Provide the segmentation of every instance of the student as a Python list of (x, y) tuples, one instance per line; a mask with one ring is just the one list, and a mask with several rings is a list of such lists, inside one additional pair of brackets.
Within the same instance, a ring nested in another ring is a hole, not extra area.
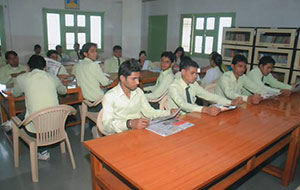
[[(247, 59), (245, 56), (237, 54), (234, 57), (231, 64), (232, 70), (225, 73), (223, 75), (219, 80), (215, 93), (221, 96), (225, 97), (229, 99), (242, 98), (242, 101), (251, 103), (255, 104), (259, 104), (262, 99), (261, 95), (259, 94), (265, 94), (266, 92), (264, 89), (256, 85), (255, 83), (248, 79), (248, 77), (244, 74), (246, 70)], [(243, 87), (244, 88), (255, 94), (249, 96), (244, 94), (242, 91)]]
[(161, 69), (162, 71), (159, 76), (156, 82), (155, 86), (152, 86), (144, 88), (146, 92), (147, 91), (151, 91), (151, 93), (145, 95), (149, 101), (151, 99), (156, 99), (162, 96), (168, 89), (174, 78), (174, 75), (172, 71), (172, 67), (174, 60), (174, 54), (171, 52), (163, 52), (161, 55), (161, 62), (160, 60), (161, 65)]
[[(105, 86), (110, 84), (110, 80), (105, 76), (99, 64), (95, 62), (97, 59), (98, 54), (97, 51), (97, 44), (89, 42), (85, 44), (84, 44), (82, 48), (83, 56), (84, 54), (84, 59), (79, 61), (79, 63), (75, 64), (73, 71), (73, 73), (76, 77), (78, 83), (81, 88), (83, 95), (84, 99), (88, 100), (92, 102), (93, 102), (103, 97), (104, 93), (102, 89), (101, 90), (100, 85)], [(101, 107), (102, 107), (100, 103), (99, 106), (95, 108), (88, 110), (96, 112), (100, 111)]]
[(204, 77), (201, 81), (201, 85), (204, 87), (214, 82), (218, 81), (220, 77), (221, 77), (224, 72), (223, 68), (222, 67), (222, 56), (220, 54), (216, 53), (211, 56), (210, 63), (211, 68), (207, 70), (207, 71)]
[(38, 44), (37, 43), (34, 47), (34, 55), (38, 55), (43, 56), (43, 54), (41, 52), (42, 49), (40, 45)]
[(175, 57), (175, 62), (173, 66), (173, 72), (175, 73), (179, 71), (179, 65), (182, 60), (184, 56), (184, 51), (183, 47), (178, 47), (175, 51), (174, 53)]
[(289, 85), (281, 82), (277, 80), (272, 76), (271, 72), (273, 69), (275, 65), (275, 60), (270, 56), (263, 56), (259, 61), (258, 67), (254, 69), (247, 73), (248, 78), (254, 82), (255, 84), (264, 89), (268, 92), (273, 94), (276, 93), (280, 93), (287, 96), (290, 96), (292, 86)]
[[(149, 124), (149, 119), (153, 119), (157, 117), (166, 116), (170, 115), (170, 111), (156, 110), (150, 106), (142, 90), (138, 88), (140, 73), (141, 69), (139, 64), (136, 60), (132, 59), (124, 62), (121, 65), (118, 72), (118, 75), (120, 82), (118, 85), (109, 91), (104, 95), (103, 104), (103, 116), (102, 120), (104, 129), (107, 133), (119, 133), (125, 131), (129, 129), (142, 129), (146, 128)], [(172, 110), (171, 112), (173, 113), (178, 110)]]
[(61, 45), (57, 45), (55, 48), (58, 54), (57, 61), (61, 62), (68, 61), (69, 60), (69, 56), (67, 54), (63, 53), (63, 49)]
[[(218, 52), (214, 51), (209, 55), (210, 62), (211, 62), (213, 57), (217, 55), (220, 55)], [(228, 67), (223, 63), (221, 65), (223, 71), (226, 72), (228, 71)], [(205, 70), (204, 68), (203, 70)]]
[(147, 60), (146, 61), (147, 56), (146, 51), (142, 50), (141, 52), (140, 50), (139, 56), (139, 60), (138, 60), (141, 66), (141, 70), (148, 70), (150, 69), (150, 65), (151, 61)]
[(122, 47), (118, 45), (117, 45), (113, 47), (113, 57), (110, 58), (105, 60), (104, 65), (104, 72), (107, 73), (114, 73), (118, 72), (119, 67), (125, 60), (126, 59), (122, 58)]
[(196, 81), (197, 75), (197, 70), (199, 67), (197, 63), (190, 59), (185, 59), (180, 65), (181, 77), (174, 79), (173, 83), (169, 86), (168, 97), (169, 108), (180, 108), (183, 112), (187, 113), (192, 112), (199, 112), (206, 113), (210, 115), (215, 116), (219, 114), (221, 110), (218, 108), (213, 106), (211, 107), (203, 107), (196, 104), (196, 96), (205, 100), (216, 103), (230, 105), (228, 104), (236, 105), (240, 101), (236, 100), (231, 101), (215, 94), (210, 93), (202, 88)]
[(2, 48), (0, 44), (0, 68), (5, 65), (6, 65), (6, 60), (4, 56), (2, 54)]
[(74, 46), (74, 50), (70, 52), (70, 59), (73, 60), (77, 60), (77, 61), (81, 59), (80, 52), (80, 44), (76, 42), (75, 42)]
[(13, 84), (17, 76), (27, 72), (27, 67), (20, 64), (19, 63), (19, 59), (17, 53), (14, 51), (9, 51), (7, 52), (6, 52), (5, 56), (7, 63), (7, 64), (1, 67), (0, 70), (0, 84)]
[[(57, 77), (50, 74), (45, 71), (46, 67), (46, 62), (44, 58), (38, 55), (32, 55), (29, 60), (27, 64), (28, 64), (28, 69), (31, 71), (17, 77), (14, 87), (12, 91), (13, 96), (18, 97), (25, 93), (25, 101), (26, 111), (25, 118), (26, 118), (36, 112), (46, 108), (54, 106), (59, 105), (57, 92), (59, 94), (66, 94), (67, 90), (65, 86), (64, 87)], [(24, 129), (26, 133), (30, 136), (34, 138), (36, 137), (36, 131), (35, 127), (32, 123), (27, 125), (26, 125)], [(45, 160), (51, 155), (47, 152)], [(40, 155), (39, 153), (39, 157), (44, 156)]]
[[(70, 75), (69, 74), (63, 65), (62, 66), (62, 63), (60, 67), (57, 75), (61, 80), (66, 78)], [(58, 61), (59, 57), (58, 52), (55, 50), (49, 50), (47, 53), (47, 57), (56, 61)]]

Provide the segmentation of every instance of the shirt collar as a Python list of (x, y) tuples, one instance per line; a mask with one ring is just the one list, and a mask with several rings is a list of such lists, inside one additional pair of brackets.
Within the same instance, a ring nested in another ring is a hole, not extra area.
[(179, 80), (179, 85), (185, 89), (186, 88), (190, 86), (192, 84), (187, 85), (186, 83), (182, 78), (181, 76), (180, 78), (176, 79)]
[(166, 75), (172, 72), (172, 68), (170, 68), (166, 70), (161, 72), (162, 75)]
[[(127, 98), (128, 100), (128, 98), (121, 87), (120, 82), (119, 82), (117, 86), (115, 88), (116, 91), (119, 96), (119, 97), (123, 96)], [(137, 89), (136, 89), (132, 91), (131, 92), (130, 99), (132, 99), (137, 93)]]
[(263, 77), (264, 76), (260, 69), (259, 68), (260, 67), (254, 68), (258, 70), (257, 72), (259, 73), (260, 77)]
[(90, 62), (95, 62), (90, 59), (86, 57), (85, 56), (84, 60)]

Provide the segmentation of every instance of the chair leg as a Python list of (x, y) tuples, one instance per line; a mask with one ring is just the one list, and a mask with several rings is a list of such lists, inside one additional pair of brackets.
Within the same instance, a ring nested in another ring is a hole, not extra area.
[(82, 103), (81, 110), (81, 142), (85, 141), (84, 140), (85, 127), (86, 121), (87, 109), (88, 109), (86, 104)]
[(13, 140), (14, 156), (14, 165), (16, 168), (19, 167), (19, 136), (18, 131), (19, 129), (15, 126), (13, 126)]
[(64, 154), (65, 154), (66, 150), (65, 146), (65, 142), (63, 140), (60, 144), (61, 149), (61, 153)]
[(33, 142), (29, 144), (30, 152), (31, 169), (32, 175), (32, 180), (33, 182), (37, 182), (39, 181), (38, 174), (38, 163), (37, 152), (37, 148), (36, 143), (33, 143)]
[(66, 139), (65, 139), (68, 151), (72, 165), (73, 169), (77, 168), (76, 167), (75, 161), (73, 155), (71, 147), (68, 136), (67, 135), (66, 133)]

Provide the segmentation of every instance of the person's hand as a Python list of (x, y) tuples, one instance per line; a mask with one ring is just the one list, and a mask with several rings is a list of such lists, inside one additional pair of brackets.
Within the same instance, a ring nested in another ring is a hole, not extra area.
[(11, 74), (11, 77), (16, 77), (26, 72), (24, 71), (20, 71), (22, 72), (16, 73)]
[(242, 98), (243, 97), (239, 97), (235, 98), (233, 101), (232, 99), (231, 105), (235, 106), (238, 105), (242, 104), (244, 102)]
[(130, 125), (131, 128), (134, 129), (143, 129), (147, 127), (148, 127), (150, 120), (142, 118), (138, 119), (133, 119), (129, 121)]
[(255, 95), (248, 96), (248, 97), (247, 101), (253, 104), (259, 104), (262, 100), (263, 99), (260, 94), (253, 94)]
[[(171, 114), (176, 113), (178, 110), (179, 109), (171, 109)], [(174, 117), (177, 118), (181, 115), (179, 111), (178, 114)]]
[(221, 109), (214, 106), (210, 107), (203, 107), (202, 112), (208, 114), (212, 116), (217, 116), (221, 111)]
[(293, 93), (292, 92), (291, 90), (283, 89), (279, 92), (284, 96), (289, 96)]

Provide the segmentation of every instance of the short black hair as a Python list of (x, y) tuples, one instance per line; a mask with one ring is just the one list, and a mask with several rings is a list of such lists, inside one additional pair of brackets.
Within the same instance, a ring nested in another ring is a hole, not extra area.
[(81, 50), (83, 57), (85, 57), (84, 54), (84, 53), (88, 53), (88, 51), (89, 51), (92, 46), (93, 48), (93, 46), (97, 48), (97, 44), (95, 43), (89, 42), (83, 45)]
[(199, 67), (199, 65), (194, 61), (190, 58), (185, 58), (180, 64), (180, 72), (182, 69), (186, 69), (185, 70), (190, 67), (200, 68)]
[(222, 68), (222, 57), (219, 53), (215, 52), (213, 55), (212, 53), (210, 57), (211, 59), (218, 67), (223, 74), (224, 72)]
[(247, 64), (247, 62), (248, 62), (246, 57), (245, 56), (240, 54), (237, 54), (233, 57), (232, 62), (231, 64), (235, 65), (239, 62), (243, 62)]
[(113, 52), (115, 52), (117, 50), (122, 50), (122, 47), (119, 45), (115, 45), (113, 48)]
[(139, 72), (141, 71), (141, 67), (137, 60), (136, 60), (132, 58), (132, 59), (127, 60), (122, 63), (119, 68), (118, 73), (118, 77), (120, 81), (120, 76), (122, 75), (126, 78), (131, 75), (132, 72)]
[(181, 71), (183, 62), (186, 60), (192, 60), (190, 56), (184, 56), (181, 60), (180, 64), (179, 65), (179, 71)]
[(45, 60), (42, 56), (38, 55), (32, 55), (29, 59), (28, 63), (27, 63), (31, 71), (35, 69), (43, 70), (44, 69), (46, 65), (46, 61)]
[(264, 66), (270, 63), (274, 65), (275, 65), (276, 62), (275, 61), (271, 56), (264, 56), (259, 60), (259, 64), (257, 65), (263, 65)]
[(173, 63), (175, 59), (175, 55), (170, 51), (166, 51), (161, 54), (161, 58), (164, 57), (166, 57), (170, 59), (172, 63)]
[(75, 46), (79, 46), (80, 48), (80, 44), (77, 42), (75, 42), (73, 46), (75, 49)]
[(53, 54), (59, 55), (57, 54), (59, 53), (55, 50), (49, 50), (47, 53), (47, 57), (49, 57)]
[(37, 45), (34, 45), (34, 50), (39, 49), (37, 48), (41, 49), (41, 46), (39, 44), (35, 44)]
[(12, 55), (16, 56), (17, 58), (18, 54), (14, 51), (7, 51), (5, 54), (5, 59), (8, 60), (9, 56)]
[(139, 57), (143, 54), (145, 54), (147, 57), (147, 54), (145, 50), (143, 50), (139, 52)]
[(62, 46), (60, 45), (58, 45), (54, 48), (57, 50), (60, 48), (62, 48)]

